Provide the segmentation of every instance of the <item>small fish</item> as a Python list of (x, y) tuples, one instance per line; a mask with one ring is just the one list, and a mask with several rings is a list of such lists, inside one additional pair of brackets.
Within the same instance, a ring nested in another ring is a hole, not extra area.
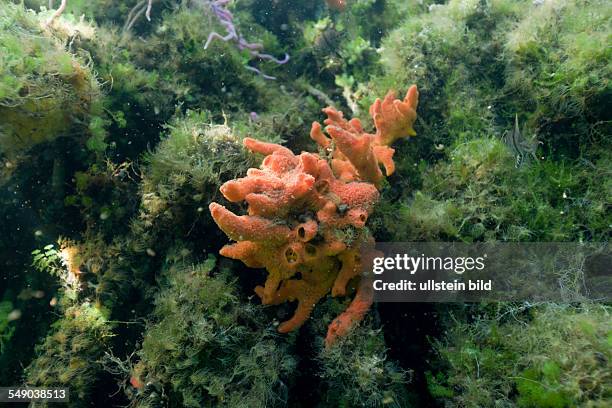
[(537, 160), (536, 152), (538, 145), (542, 142), (536, 141), (530, 141), (524, 138), (519, 128), (518, 115), (515, 115), (515, 124), (513, 130), (510, 132), (506, 132), (504, 139), (506, 144), (508, 145), (515, 155), (516, 159), (515, 167), (518, 168), (527, 160), (533, 159)]

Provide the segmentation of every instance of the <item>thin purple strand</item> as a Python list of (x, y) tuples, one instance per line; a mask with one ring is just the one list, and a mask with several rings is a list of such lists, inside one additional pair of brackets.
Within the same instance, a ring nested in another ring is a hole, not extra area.
[[(230, 0), (214, 0), (209, 3), (213, 13), (227, 31), (227, 34), (224, 36), (214, 31), (210, 33), (204, 46), (206, 50), (214, 38), (227, 42), (232, 41), (236, 43), (239, 50), (248, 50), (251, 56), (257, 58), (270, 61), (280, 65), (287, 63), (289, 60), (289, 55), (286, 53), (283, 59), (279, 59), (269, 54), (261, 52), (264, 48), (262, 43), (249, 43), (243, 36), (238, 33), (233, 21), (233, 14), (226, 8)], [(257, 68), (247, 65), (246, 69), (254, 72), (266, 79), (276, 79), (275, 77), (267, 75)]]

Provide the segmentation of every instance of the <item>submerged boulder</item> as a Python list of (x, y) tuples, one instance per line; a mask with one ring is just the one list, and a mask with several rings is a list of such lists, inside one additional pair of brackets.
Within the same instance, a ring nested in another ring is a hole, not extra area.
[[(4, 2), (0, 7), (0, 119), (0, 153), (1, 173), (0, 180), (7, 177), (16, 166), (22, 161), (29, 150), (40, 143), (52, 141), (62, 136), (87, 135), (89, 128), (92, 136), (101, 126), (91, 116), (101, 109), (99, 102), (100, 91), (93, 72), (83, 58), (71, 52), (60, 38), (44, 27), (44, 19), (34, 12), (25, 10), (23, 7)], [(79, 132), (75, 127), (81, 126), (85, 132)]]

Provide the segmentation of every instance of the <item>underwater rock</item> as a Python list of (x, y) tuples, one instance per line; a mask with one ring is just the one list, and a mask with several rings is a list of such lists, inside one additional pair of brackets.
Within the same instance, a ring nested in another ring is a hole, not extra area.
[[(0, 2), (0, 173), (11, 177), (5, 185), (0, 179), (0, 283), (0, 356), (0, 384), (71, 388), (71, 406), (194, 407), (235, 407), (594, 406), (609, 406), (610, 361), (609, 308), (594, 305), (414, 304), (372, 307), (368, 279), (359, 275), (359, 245), (372, 241), (609, 241), (612, 150), (610, 146), (610, 6), (605, 0), (423, 0), (306, 0), (170, 1), (148, 0), (13, 0)], [(373, 103), (391, 87), (402, 89), (419, 83), (419, 139), (393, 145), (395, 139), (412, 134), (417, 93), (399, 102), (392, 95)], [(211, 32), (229, 34), (208, 5), (214, 3), (239, 36), (257, 41), (240, 51), (238, 39), (208, 42)], [(575, 269), (558, 271), (563, 290), (584, 280), (578, 257)], [(254, 56), (249, 47), (278, 57), (289, 51), (292, 60), (281, 66)], [(213, 259), (226, 240), (224, 230), (233, 242), (221, 254), (243, 260)], [(252, 68), (277, 76), (278, 81), (264, 81)], [(512, 128), (510, 149), (502, 142), (504, 131)], [(326, 105), (326, 124), (313, 124)], [(364, 119), (369, 111), (376, 126), (341, 115)], [(515, 168), (516, 155), (534, 158)]]
[(454, 322), (443, 341), (434, 344), (446, 370), (428, 374), (428, 386), (432, 395), (440, 402), (453, 406), (487, 407), (498, 406), (543, 407), (609, 406), (610, 376), (609, 361), (612, 356), (610, 345), (610, 308), (600, 304), (565, 305), (549, 304), (536, 307), (527, 305), (499, 304), (497, 312), (482, 313), (485, 307), (479, 306), (481, 316), (472, 323)]
[(415, 405), (410, 403), (406, 385), (412, 381), (412, 371), (402, 369), (389, 355), (382, 329), (376, 329), (371, 318), (366, 318), (364, 322), (338, 341), (335, 347), (320, 350), (317, 356), (317, 361), (320, 366), (319, 375), (323, 381), (322, 386), (322, 399), (327, 407), (410, 407)]
[(28, 151), (37, 144), (54, 140), (61, 136), (69, 136), (71, 128), (76, 124), (85, 123), (83, 134), (87, 134), (87, 125), (95, 112), (99, 113), (100, 107), (99, 103), (100, 93), (98, 84), (92, 71), (81, 59), (66, 49), (62, 39), (45, 29), (40, 16), (33, 12), (24, 10), (21, 6), (3, 2), (0, 6), (0, 115), (2, 119), (0, 125), (0, 180), (6, 179), (25, 157)]
[[(141, 237), (155, 236), (154, 230), (167, 236), (170, 231), (176, 231), (177, 237), (186, 234), (194, 226), (193, 217), (197, 217), (200, 223), (213, 224), (209, 217), (200, 218), (200, 213), (206, 214), (205, 208), (218, 194), (219, 188), (224, 181), (234, 178), (243, 173), (256, 162), (242, 148), (240, 137), (227, 125), (211, 125), (205, 112), (188, 111), (183, 115), (179, 115), (171, 120), (166, 126), (167, 130), (155, 150), (145, 155), (144, 160), (146, 166), (143, 171), (140, 192), (142, 197), (140, 205), (139, 222), (133, 224), (134, 232)], [(140, 249), (144, 251), (152, 243), (144, 239)]]
[(154, 309), (138, 354), (140, 360), (124, 373), (124, 382), (129, 382), (126, 391), (133, 407), (169, 406), (179, 407), (250, 407), (259, 408), (284, 406), (290, 375), (296, 371), (296, 360), (289, 352), (287, 342), (269, 329), (264, 328), (266, 324), (262, 306), (242, 301), (230, 271), (216, 266), (215, 258), (211, 256), (204, 262), (194, 265), (179, 263), (171, 265), (161, 272), (166, 284), (156, 296)]

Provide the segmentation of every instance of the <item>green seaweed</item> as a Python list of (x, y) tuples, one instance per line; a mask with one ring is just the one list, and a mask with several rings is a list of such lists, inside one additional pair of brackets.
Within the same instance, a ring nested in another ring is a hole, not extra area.
[(512, 404), (522, 407), (567, 407), (588, 404), (592, 406), (604, 406), (610, 401), (608, 391), (611, 379), (606, 365), (611, 356), (611, 348), (605, 343), (610, 330), (608, 307), (601, 305), (583, 305), (579, 307), (556, 305), (552, 304), (530, 309), (523, 317), (509, 306), (504, 313), (512, 312), (516, 318), (503, 320), (496, 314), (486, 315), (470, 324), (456, 322), (447, 335), (445, 341), (436, 343), (436, 349), (448, 368), (443, 376), (430, 377), (430, 384), (458, 390), (454, 393), (437, 393), (437, 398), (468, 407), (485, 407)]
[(15, 329), (10, 323), (9, 315), (13, 310), (13, 305), (11, 301), (7, 300), (2, 300), (0, 303), (0, 354), (4, 354), (4, 345), (10, 341)]
[[(402, 94), (414, 82), (420, 89), (416, 137), (396, 143), (396, 171), (384, 184), (379, 205), (367, 226), (377, 241), (609, 241), (610, 233), (611, 160), (609, 139), (610, 9), (604, 0), (452, 0), (446, 1), (348, 0), (343, 11), (329, 9), (324, 2), (251, 0), (231, 2), (236, 24), (248, 40), (261, 41), (273, 55), (291, 54), (286, 66), (252, 59), (230, 42), (214, 41), (204, 49), (210, 31), (223, 29), (198, 2), (153, 1), (152, 22), (142, 16), (130, 29), (123, 28), (136, 1), (68, 1), (68, 10), (49, 27), (43, 25), (51, 13), (47, 0), (12, 1), (0, 3), (0, 163), (3, 173), (1, 254), (8, 267), (2, 278), (20, 276), (0, 296), (0, 336), (4, 379), (19, 383), (23, 365), (24, 384), (47, 387), (65, 385), (71, 388), (71, 406), (343, 406), (497, 406), (541, 407), (609, 406), (611, 342), (608, 307), (594, 304), (560, 305), (472, 304), (404, 307), (397, 317), (388, 307), (374, 306), (367, 319), (329, 351), (321, 347), (326, 326), (347, 304), (329, 298), (297, 334), (278, 335), (271, 320), (281, 320), (291, 307), (265, 308), (249, 294), (260, 273), (211, 256), (226, 242), (211, 220), (206, 207), (213, 200), (222, 200), (218, 187), (260, 161), (241, 146), (244, 137), (283, 143), (296, 152), (310, 149), (309, 124), (322, 119), (321, 108), (331, 104), (367, 121), (369, 104), (392, 88)], [(43, 281), (48, 299), (36, 306), (16, 295), (23, 288), (38, 288)], [(411, 353), (438, 323), (445, 329), (427, 344), (435, 353)], [(244, 68), (253, 63), (278, 79), (269, 82)], [(396, 338), (410, 318), (415, 336)], [(350, 244), (354, 231), (347, 227), (337, 237)], [(39, 343), (34, 356), (27, 358), (24, 343)], [(19, 321), (8, 321), (13, 308), (25, 312)], [(524, 149), (511, 144), (518, 128)], [(66, 234), (57, 247), (43, 246)], [(27, 312), (45, 310), (44, 320)], [(435, 318), (418, 311), (436, 309)]]
[(4, 2), (0, 7), (0, 115), (3, 119), (0, 129), (0, 154), (2, 161), (3, 178), (7, 178), (14, 169), (24, 160), (24, 156), (36, 145), (54, 140), (61, 136), (70, 136), (70, 132), (74, 126), (80, 127), (79, 123), (91, 123), (92, 137), (102, 143), (105, 136), (104, 132), (95, 124), (102, 114), (101, 110), (99, 85), (93, 73), (83, 57), (72, 53), (64, 47), (62, 35), (56, 35), (43, 28), (43, 19), (34, 12), (24, 10), (21, 6)]
[(321, 350), (318, 356), (321, 367), (320, 375), (325, 388), (322, 397), (323, 406), (351, 407), (356, 406), (379, 407), (403, 407), (408, 405), (409, 397), (406, 386), (410, 381), (410, 372), (402, 369), (394, 362), (388, 358), (384, 339), (380, 329), (374, 329), (370, 322), (365, 322), (329, 350)]
[(211, 276), (216, 261), (211, 255), (206, 262), (193, 266), (177, 265), (166, 270), (163, 275), (167, 285), (156, 296), (154, 314), (145, 332), (142, 348), (138, 353), (138, 374), (146, 387), (130, 392), (134, 406), (153, 406), (163, 400), (162, 395), (166, 395), (166, 399), (172, 406), (201, 407), (205, 406), (258, 407), (282, 405), (287, 391), (287, 376), (295, 369), (295, 361), (287, 352), (287, 344), (269, 329), (264, 329), (260, 307), (241, 301), (235, 291), (235, 284), (229, 280), (227, 270)]

